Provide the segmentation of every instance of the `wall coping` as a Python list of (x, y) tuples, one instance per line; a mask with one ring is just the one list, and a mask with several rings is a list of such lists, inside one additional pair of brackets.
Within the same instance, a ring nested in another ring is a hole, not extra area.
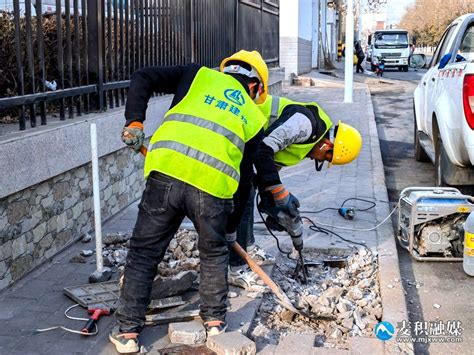
[[(77, 117), (72, 120), (54, 122), (25, 131), (17, 131), (0, 138), (0, 166), (4, 167), (0, 173), (0, 199), (5, 197), (82, 165), (89, 163), (91, 158), (90, 141), (90, 124), (95, 122), (97, 126), (99, 157), (106, 155), (125, 147), (120, 137), (124, 122), (124, 106), (103, 112), (95, 113)], [(172, 95), (154, 97), (148, 105), (145, 129), (146, 137), (150, 136), (156, 131), (171, 103)], [(276, 84), (284, 80), (284, 68), (271, 68), (269, 78), (269, 86)], [(156, 116), (160, 119), (151, 119)]]

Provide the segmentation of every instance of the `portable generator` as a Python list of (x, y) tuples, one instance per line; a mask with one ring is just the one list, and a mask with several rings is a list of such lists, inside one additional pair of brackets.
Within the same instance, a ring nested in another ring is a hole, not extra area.
[(463, 225), (470, 212), (474, 210), (473, 197), (463, 194), (455, 188), (439, 187), (410, 187), (404, 189), (400, 195), (399, 202), (397, 238), (401, 246), (409, 251), (412, 257), (419, 261), (463, 261), (464, 230)]

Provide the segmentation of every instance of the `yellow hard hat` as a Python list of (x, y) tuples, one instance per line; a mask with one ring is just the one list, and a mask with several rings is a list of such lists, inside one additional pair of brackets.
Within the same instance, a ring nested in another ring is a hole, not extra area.
[(256, 77), (260, 82), (263, 86), (263, 91), (258, 98), (257, 103), (263, 103), (265, 100), (268, 93), (268, 79), (269, 75), (268, 68), (262, 57), (259, 52), (255, 50), (253, 51), (240, 50), (229, 57), (223, 59), (220, 65), (220, 71), (223, 72), (233, 72), (229, 70), (223, 71), (229, 61), (241, 61), (248, 64), (252, 67), (252, 71), (245, 70), (244, 68), (237, 68), (238, 71), (234, 71), (234, 72), (246, 75), (250, 77)]
[(362, 144), (362, 140), (361, 135), (358, 130), (351, 126), (342, 122), (339, 120), (338, 124), (335, 129), (336, 130), (334, 139), (333, 158), (329, 165), (341, 165), (349, 163), (355, 159), (359, 155)]

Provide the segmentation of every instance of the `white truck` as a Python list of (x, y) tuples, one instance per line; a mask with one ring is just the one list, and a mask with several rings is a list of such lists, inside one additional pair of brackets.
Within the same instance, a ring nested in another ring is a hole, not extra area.
[(375, 71), (376, 66), (383, 58), (386, 68), (397, 68), (400, 70), (408, 71), (410, 51), (409, 40), (409, 36), (407, 31), (399, 29), (394, 29), (390, 30), (379, 30), (369, 37), (368, 59), (367, 59), (371, 64), (372, 71)]
[(428, 70), (422, 78), (414, 92), (414, 147), (416, 161), (432, 161), (435, 165), (435, 177), (437, 186), (458, 185), (474, 185), (474, 36), (474, 13), (461, 16), (451, 23), (444, 33), (435, 51)]

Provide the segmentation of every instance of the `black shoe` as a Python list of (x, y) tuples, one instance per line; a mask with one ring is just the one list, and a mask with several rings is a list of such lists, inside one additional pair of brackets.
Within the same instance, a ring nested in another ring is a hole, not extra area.
[(206, 330), (208, 336), (213, 336), (221, 334), (225, 332), (227, 328), (227, 326), (226, 322), (218, 320), (211, 320), (213, 321), (208, 321), (204, 322), (204, 326)]
[(117, 325), (112, 328), (109, 334), (109, 340), (115, 345), (117, 352), (122, 353), (135, 353), (139, 352), (138, 337), (138, 333), (131, 332), (125, 333), (127, 332), (120, 332), (120, 327)]

